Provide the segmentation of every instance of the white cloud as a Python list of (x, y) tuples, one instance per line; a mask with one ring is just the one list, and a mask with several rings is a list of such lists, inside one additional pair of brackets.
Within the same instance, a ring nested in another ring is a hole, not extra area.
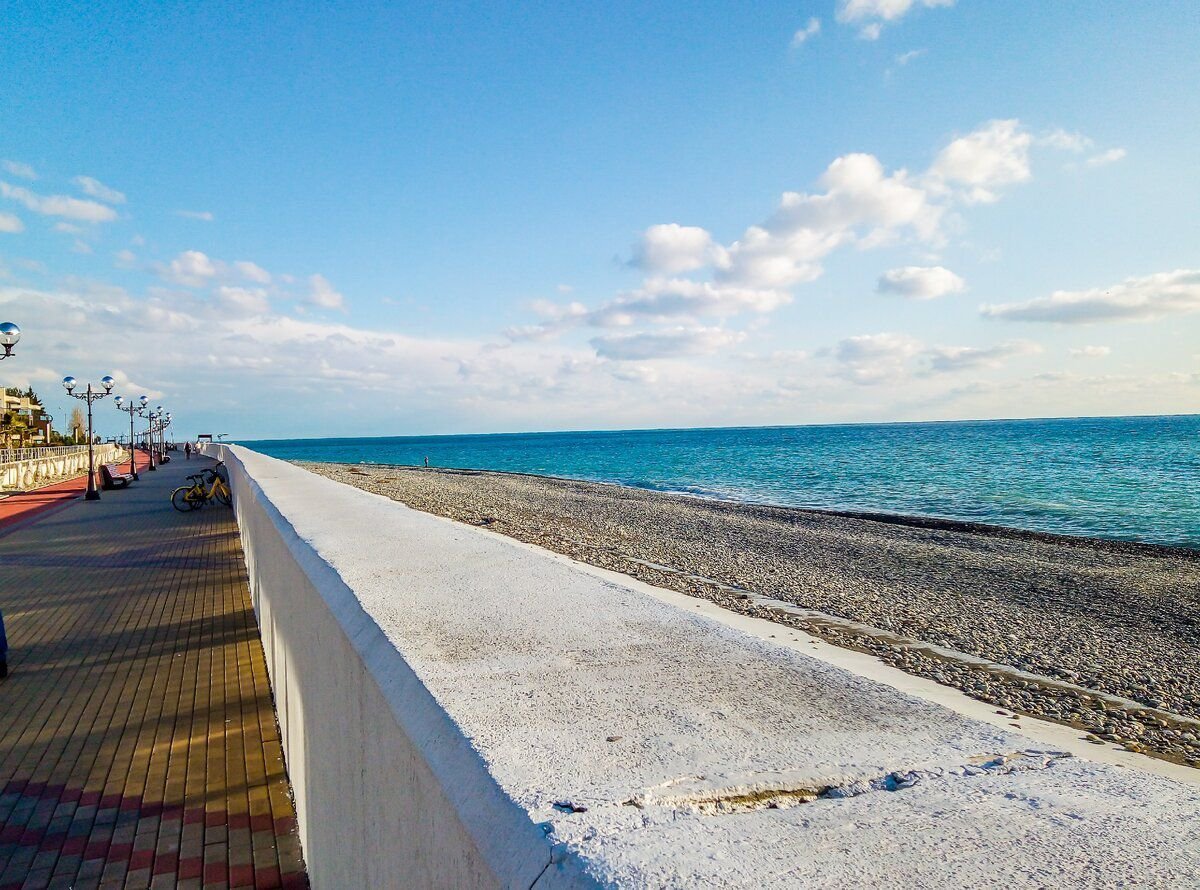
[(1068, 349), (1068, 354), (1073, 358), (1102, 358), (1111, 354), (1111, 348), (1107, 346), (1093, 345), (1086, 345), (1081, 347)]
[(974, 370), (1000, 368), (1008, 358), (1042, 352), (1041, 346), (1028, 340), (1016, 340), (989, 347), (927, 345), (907, 334), (889, 332), (849, 337), (838, 342), (831, 351), (835, 364), (834, 375), (860, 385), (894, 384), (943, 374)]
[(135, 253), (128, 249), (123, 249), (114, 253), (114, 264), (119, 268), (128, 269), (135, 268), (137, 261), (137, 257)]
[(731, 283), (760, 288), (787, 287), (819, 277), (823, 271), (819, 261), (840, 246), (855, 243), (864, 248), (885, 244), (907, 230), (923, 240), (936, 240), (943, 209), (929, 202), (929, 195), (902, 170), (887, 174), (876, 157), (866, 154), (850, 154), (833, 161), (818, 182), (824, 193), (785, 192), (774, 215), (762, 225), (754, 226), (728, 248), (718, 265), (717, 278)]
[(0, 180), (0, 196), (20, 202), (30, 210), (43, 215), (58, 216), (84, 222), (106, 222), (116, 218), (116, 213), (112, 208), (98, 202), (59, 195), (42, 196), (22, 187), (14, 186)]
[(886, 271), (878, 280), (877, 288), (880, 293), (894, 293), (911, 299), (924, 300), (932, 299), (949, 294), (962, 292), (965, 288), (965, 282), (960, 276), (941, 266), (927, 267), (907, 266)]
[(933, 188), (962, 188), (960, 197), (968, 203), (989, 203), (998, 199), (997, 189), (1003, 186), (1028, 181), (1031, 177), (1028, 153), (1033, 137), (1021, 127), (1019, 120), (994, 120), (975, 132), (954, 140), (939, 153), (929, 171), (929, 181)]
[(269, 310), (269, 299), (266, 291), (261, 288), (246, 288), (230, 286), (219, 286), (216, 290), (216, 295), (222, 306), (230, 311), (242, 313), (257, 314), (266, 314)]
[(182, 253), (173, 259), (166, 268), (161, 270), (161, 276), (169, 282), (189, 287), (200, 287), (208, 285), (218, 274), (217, 266), (205, 253), (194, 250), (190, 250)]
[(1085, 151), (1093, 146), (1093, 140), (1078, 132), (1071, 132), (1059, 128), (1039, 136), (1036, 140), (1037, 144), (1061, 150), (1079, 153)]
[(246, 280), (260, 284), (268, 284), (272, 281), (270, 273), (261, 267), (254, 263), (249, 261), (236, 261), (233, 265), (237, 272)]
[(0, 212), (0, 232), (7, 233), (19, 233), (24, 230), (24, 226), (20, 218), (12, 214)]
[(931, 370), (935, 372), (953, 372), (983, 368), (995, 368), (1001, 366), (1006, 359), (1016, 356), (1040, 353), (1042, 347), (1029, 341), (1012, 341), (1000, 345), (989, 347), (943, 346), (933, 347), (925, 353), (929, 361)]
[(84, 228), (75, 224), (63, 222), (57, 222), (53, 227), (54, 231), (65, 234), (71, 234), (75, 235), (80, 234), (84, 231)]
[(625, 294), (585, 316), (574, 315), (596, 326), (626, 326), (641, 320), (662, 321), (680, 318), (695, 318), (705, 316), (728, 317), (746, 312), (767, 313), (791, 301), (791, 295), (781, 290), (745, 288), (679, 278), (651, 278), (636, 290)]
[(329, 309), (344, 309), (344, 298), (342, 294), (336, 291), (328, 280), (318, 273), (309, 277), (310, 291), (306, 302), (318, 307)]
[(1200, 270), (1177, 270), (1142, 277), (1132, 278), (1106, 288), (1096, 288), (1080, 291), (1056, 291), (1050, 295), (1023, 302), (981, 306), (981, 315), (1011, 321), (1081, 324), (1111, 321), (1142, 321), (1200, 311)]
[(1127, 153), (1124, 148), (1113, 148), (1090, 157), (1085, 162), (1086, 166), (1093, 168), (1107, 165), (1121, 160), (1126, 157)]
[(208, 211), (174, 210), (175, 216), (209, 222), (214, 221), (215, 217), (213, 213)]
[(907, 372), (907, 363), (922, 351), (922, 343), (909, 335), (896, 333), (881, 333), (876, 334), (852, 336), (839, 341), (833, 349), (833, 356), (838, 366), (837, 375), (858, 384), (875, 384), (904, 376)]
[(710, 264), (717, 258), (718, 250), (709, 232), (702, 228), (669, 223), (650, 226), (642, 235), (639, 245), (634, 249), (634, 265), (654, 273), (671, 274), (695, 270)]
[(28, 164), (11, 160), (4, 160), (0, 165), (3, 169), (11, 175), (28, 180), (36, 180), (38, 177), (33, 167)]
[(956, 0), (838, 0), (836, 18), (840, 23), (859, 26), (859, 36), (864, 39), (875, 40), (880, 36), (883, 24), (897, 21), (917, 6), (930, 7), (945, 7), (952, 6)]
[(798, 29), (793, 35), (790, 46), (794, 49), (799, 47), (805, 43), (808, 39), (816, 35), (820, 32), (821, 25), (819, 19), (815, 17), (811, 17), (803, 28)]
[(121, 204), (126, 202), (126, 196), (122, 193), (105, 185), (92, 177), (84, 176), (78, 176), (73, 180), (85, 194), (110, 204)]
[(709, 354), (731, 347), (743, 339), (744, 334), (711, 327), (675, 327), (652, 332), (610, 335), (593, 338), (590, 342), (601, 357), (617, 360), (643, 360)]
[(924, 48), (904, 52), (896, 56), (894, 60), (897, 65), (904, 66), (910, 62), (923, 55), (928, 51)]

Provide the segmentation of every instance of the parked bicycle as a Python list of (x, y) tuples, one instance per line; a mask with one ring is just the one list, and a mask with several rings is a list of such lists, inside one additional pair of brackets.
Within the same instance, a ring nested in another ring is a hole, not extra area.
[(224, 463), (218, 463), (215, 467), (207, 469), (197, 474), (188, 475), (191, 484), (176, 489), (171, 496), (172, 505), (181, 512), (187, 512), (198, 509), (206, 504), (216, 501), (228, 506), (232, 506), (231, 492), (228, 484), (220, 472), (224, 467)]

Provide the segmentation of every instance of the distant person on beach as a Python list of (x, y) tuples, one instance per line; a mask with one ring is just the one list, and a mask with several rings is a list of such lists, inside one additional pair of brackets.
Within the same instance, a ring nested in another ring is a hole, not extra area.
[(429, 466), (429, 459), (427, 455), (424, 459), (424, 465), (427, 469)]
[(185, 459), (190, 460), (192, 449), (190, 441), (185, 443)]

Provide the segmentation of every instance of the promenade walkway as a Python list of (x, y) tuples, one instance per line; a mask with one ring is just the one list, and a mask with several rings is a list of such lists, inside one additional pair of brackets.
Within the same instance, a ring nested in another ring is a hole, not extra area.
[(212, 462), (180, 456), (126, 490), (104, 492), (101, 501), (78, 500), (0, 530), (0, 604), (8, 628), (10, 677), (0, 683), (0, 890), (69, 887), (303, 887), (307, 884), (260, 640), (249, 596), (238, 531), (231, 510), (218, 506), (184, 515), (172, 509), (167, 496), (186, 474)]

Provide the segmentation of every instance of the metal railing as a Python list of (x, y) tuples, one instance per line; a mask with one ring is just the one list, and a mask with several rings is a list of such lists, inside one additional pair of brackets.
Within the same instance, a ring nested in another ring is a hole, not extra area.
[(6, 463), (63, 456), (87, 451), (87, 444), (82, 445), (62, 446), (39, 446), (19, 448), (0, 448), (0, 463)]

